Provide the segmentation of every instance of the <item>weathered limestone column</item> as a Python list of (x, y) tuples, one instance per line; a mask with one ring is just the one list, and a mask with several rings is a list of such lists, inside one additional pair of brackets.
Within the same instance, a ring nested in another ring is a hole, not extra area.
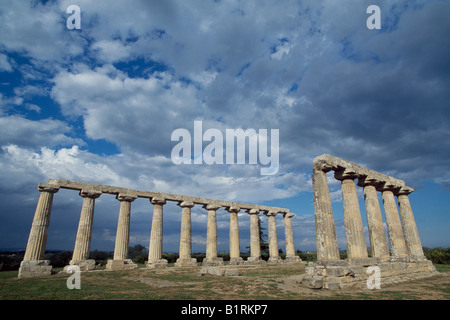
[(230, 232), (229, 236), (230, 246), (230, 265), (243, 264), (243, 260), (240, 256), (240, 243), (239, 234), (238, 217), (238, 213), (241, 208), (232, 206), (225, 209), (230, 213)]
[(335, 178), (341, 181), (342, 194), (344, 218), (347, 247), (347, 254), (348, 260), (360, 259), (364, 259), (368, 258), (367, 246), (366, 245), (362, 221), (356, 189), (354, 179), (359, 176), (354, 173), (344, 170), (335, 172)]
[(40, 195), (33, 220), (24, 257), (19, 269), (18, 277), (28, 277), (45, 276), (51, 274), (52, 267), (49, 260), (43, 260), (44, 257), (49, 225), (53, 199), (53, 194), (59, 191), (59, 187), (49, 184), (39, 184), (38, 188)]
[(375, 186), (381, 183), (377, 180), (372, 179), (365, 177), (367, 178), (360, 178), (358, 184), (364, 187), (364, 196), (368, 229), (369, 236), (371, 247), (371, 251), (372, 257), (378, 258), (382, 261), (389, 261), (390, 258), (388, 245), (383, 223), (381, 211)]
[(271, 263), (276, 263), (280, 262), (281, 258), (279, 257), (278, 246), (277, 234), (276, 227), (276, 222), (275, 217), (277, 214), (277, 212), (271, 211), (267, 212), (264, 213), (268, 216), (268, 225), (269, 247), (269, 258), (268, 262)]
[(120, 201), (120, 206), (115, 245), (114, 256), (113, 260), (108, 260), (106, 267), (106, 269), (111, 270), (115, 270), (132, 269), (137, 268), (137, 264), (131, 261), (128, 257), (129, 237), (130, 223), (131, 203), (136, 199), (136, 196), (127, 195), (123, 194), (117, 194), (116, 199)]
[(150, 236), (149, 251), (148, 260), (146, 266), (148, 268), (163, 268), (167, 267), (168, 263), (167, 259), (162, 259), (163, 228), (163, 207), (166, 203), (165, 199), (153, 197), (150, 201), (153, 205), (153, 211), (151, 232)]
[(296, 215), (292, 213), (284, 213), (285, 232), (286, 254), (286, 261), (293, 262), (301, 261), (300, 257), (296, 255), (295, 256), (294, 240), (293, 236), (292, 223), (291, 218)]
[(258, 215), (261, 210), (252, 209), (248, 209), (247, 212), (250, 216), (250, 246), (251, 256), (247, 258), (247, 262), (253, 264), (253, 263), (258, 264), (264, 262), (261, 258), (260, 235), (260, 231), (258, 223)]
[(417, 228), (410, 203), (408, 195), (415, 190), (411, 188), (407, 187), (402, 187), (397, 193), (398, 202), (399, 208), (404, 234), (406, 244), (409, 254), (410, 258), (417, 260), (426, 260), (426, 257), (424, 255), (422, 246)]
[(195, 258), (191, 258), (191, 208), (195, 206), (193, 202), (182, 201), (177, 204), (182, 208), (181, 228), (180, 235), (180, 242), (179, 257), (174, 265), (176, 267), (188, 267), (197, 266), (197, 262)]
[(340, 260), (339, 250), (337, 240), (331, 202), (327, 180), (326, 173), (322, 170), (314, 168), (314, 171), (312, 176), (315, 216), (316, 234), (317, 256), (318, 261), (335, 260)]
[(217, 232), (216, 211), (222, 206), (212, 204), (208, 204), (203, 206), (208, 212), (207, 232), (206, 255), (205, 259), (203, 259), (202, 265), (207, 266), (212, 266), (223, 265), (223, 258), (217, 256)]
[(81, 212), (73, 255), (69, 265), (78, 265), (81, 271), (86, 271), (95, 269), (95, 260), (89, 259), (92, 231), (93, 220), (95, 203), (95, 199), (99, 197), (102, 193), (100, 191), (88, 190), (80, 190), (79, 195), (84, 198)]
[(391, 254), (391, 261), (401, 261), (406, 260), (408, 253), (398, 212), (396, 203), (393, 192), (394, 188), (389, 185), (384, 184), (379, 188), (382, 192), (382, 196), (384, 207), (385, 216), (388, 232)]

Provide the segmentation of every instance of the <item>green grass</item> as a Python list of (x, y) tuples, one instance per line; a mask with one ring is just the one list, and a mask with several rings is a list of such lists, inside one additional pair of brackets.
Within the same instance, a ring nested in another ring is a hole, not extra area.
[[(48, 277), (17, 279), (17, 271), (6, 271), (0, 272), (0, 300), (137, 300), (141, 299), (152, 300), (212, 300), (227, 299), (231, 300), (246, 299), (270, 300), (279, 299), (283, 300), (294, 299), (324, 299), (343, 300), (366, 299), (370, 300), (379, 299), (399, 300), (404, 299), (420, 299), (428, 296), (437, 299), (450, 299), (450, 284), (448, 280), (443, 281), (437, 280), (430, 283), (426, 280), (419, 281), (403, 290), (399, 290), (395, 286), (383, 288), (379, 290), (364, 290), (336, 291), (304, 289), (301, 293), (280, 289), (281, 278), (300, 274), (305, 271), (299, 267), (266, 266), (259, 268), (239, 268), (241, 276), (237, 277), (220, 277), (212, 275), (199, 276), (200, 268), (184, 269), (168, 268), (164, 270), (158, 270), (141, 268), (133, 270), (112, 272), (104, 271), (82, 272), (81, 277), (81, 290), (69, 290), (66, 285), (69, 275), (64, 273), (56, 274)], [(437, 270), (441, 272), (450, 272), (450, 265), (436, 265)]]
[(450, 264), (434, 264), (435, 267), (438, 272), (450, 272)]

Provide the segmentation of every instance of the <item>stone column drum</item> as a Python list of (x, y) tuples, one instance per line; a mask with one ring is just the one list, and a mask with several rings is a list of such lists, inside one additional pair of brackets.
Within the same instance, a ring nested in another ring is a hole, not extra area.
[(243, 260), (240, 256), (240, 240), (239, 236), (238, 213), (241, 208), (232, 206), (225, 209), (230, 213), (230, 231), (229, 235), (230, 247), (230, 265), (234, 265), (243, 264)]
[(49, 260), (43, 260), (44, 257), (49, 225), (54, 193), (58, 192), (59, 187), (48, 184), (39, 184), (38, 188), (40, 195), (34, 216), (23, 261), (22, 261), (19, 269), (18, 278), (27, 277), (46, 276), (51, 274), (52, 267)]
[(212, 204), (202, 206), (208, 211), (207, 232), (206, 255), (202, 262), (202, 265), (207, 266), (212, 266), (223, 265), (223, 258), (217, 256), (217, 231), (216, 212), (221, 206), (216, 205)]
[(194, 207), (194, 202), (183, 201), (178, 203), (178, 204), (182, 209), (181, 227), (180, 236), (180, 240), (179, 257), (173, 266), (177, 267), (190, 267), (197, 266), (197, 262), (195, 258), (191, 258), (191, 208)]
[(384, 207), (385, 216), (388, 232), (391, 254), (391, 261), (401, 261), (406, 260), (408, 253), (398, 212), (396, 202), (394, 197), (393, 190), (389, 185), (381, 185), (382, 196)]
[(248, 209), (247, 212), (250, 216), (250, 248), (251, 256), (247, 258), (248, 263), (260, 263), (265, 261), (261, 259), (260, 234), (258, 222), (258, 215), (261, 210), (252, 209)]
[(326, 173), (321, 170), (315, 170), (312, 176), (313, 188), (313, 193), (315, 213), (316, 239), (317, 251), (317, 257), (318, 261), (336, 260), (340, 260), (339, 250), (338, 246), (332, 209), (331, 202), (327, 180)]
[(290, 262), (294, 262), (301, 261), (300, 257), (295, 254), (294, 240), (293, 236), (292, 223), (292, 217), (296, 215), (292, 213), (284, 213), (285, 232), (286, 254), (286, 261)]
[(417, 228), (408, 196), (411, 192), (415, 191), (411, 188), (403, 187), (397, 192), (397, 194), (400, 216), (402, 223), (406, 245), (409, 253), (410, 258), (417, 260), (426, 260), (426, 257), (424, 255), (422, 246)]
[(129, 236), (130, 226), (130, 222), (131, 204), (136, 198), (136, 196), (127, 195), (123, 194), (120, 194), (115, 198), (120, 201), (120, 206), (116, 237), (114, 253), (114, 257), (113, 260), (108, 260), (106, 267), (106, 269), (111, 270), (115, 270), (132, 269), (137, 268), (137, 264), (136, 264), (130, 259), (128, 259)]
[(163, 230), (163, 207), (166, 203), (166, 200), (154, 197), (150, 201), (153, 205), (153, 211), (151, 231), (150, 238), (148, 259), (146, 267), (151, 268), (163, 268), (167, 267), (168, 263), (167, 259), (162, 259)]
[(364, 259), (368, 258), (367, 246), (366, 245), (362, 221), (354, 179), (359, 177), (353, 173), (343, 170), (335, 172), (335, 178), (341, 181), (342, 194), (346, 240), (347, 244), (347, 254), (349, 260), (360, 259)]
[(93, 219), (94, 215), (95, 199), (99, 197), (102, 193), (98, 191), (90, 190), (81, 190), (79, 194), (83, 199), (83, 203), (81, 212), (73, 255), (69, 265), (75, 265), (79, 266), (81, 271), (86, 271), (95, 269), (95, 260), (89, 258), (92, 233)]
[(390, 258), (388, 245), (382, 218), (381, 211), (375, 186), (381, 182), (374, 180), (364, 179), (366, 180), (358, 182), (364, 187), (364, 196), (368, 229), (372, 257), (380, 259), (382, 261), (389, 261)]
[(277, 212), (271, 211), (265, 213), (268, 217), (268, 225), (269, 247), (269, 258), (268, 262), (271, 263), (278, 263), (281, 259), (279, 256), (278, 247), (278, 243), (276, 227), (276, 222), (275, 217), (277, 214)]

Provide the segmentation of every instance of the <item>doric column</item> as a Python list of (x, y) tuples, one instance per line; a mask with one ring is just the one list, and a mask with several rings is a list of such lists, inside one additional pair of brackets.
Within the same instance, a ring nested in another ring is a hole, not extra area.
[(377, 194), (376, 186), (380, 184), (380, 181), (366, 177), (359, 178), (358, 185), (365, 187), (364, 188), (364, 197), (367, 221), (370, 244), (372, 257), (378, 258), (382, 261), (387, 261), (390, 259), (389, 250), (380, 207)]
[(239, 234), (238, 217), (238, 213), (241, 208), (232, 206), (225, 209), (230, 213), (230, 231), (229, 235), (230, 245), (230, 265), (242, 264), (243, 260), (240, 256), (240, 243)]
[(258, 220), (258, 215), (261, 210), (253, 209), (248, 209), (247, 212), (250, 216), (250, 246), (251, 256), (246, 260), (252, 263), (259, 263), (264, 260), (261, 259), (260, 234), (260, 230)]
[(36, 209), (30, 233), (24, 257), (24, 261), (42, 260), (45, 253), (45, 250), (52, 207), (53, 198), (53, 194), (59, 191), (59, 188), (48, 184), (39, 184), (38, 188), (40, 195)]
[(315, 213), (316, 239), (317, 249), (317, 257), (318, 261), (331, 260), (339, 260), (340, 258), (336, 234), (331, 202), (327, 180), (326, 173), (321, 170), (315, 169), (315, 170), (312, 176), (313, 188), (313, 193)]
[(162, 268), (167, 267), (168, 262), (166, 259), (162, 259), (163, 228), (163, 207), (166, 203), (165, 199), (153, 197), (150, 201), (153, 205), (153, 211), (151, 231), (150, 237), (149, 250), (147, 265), (148, 268)]
[(82, 271), (93, 270), (95, 267), (95, 260), (89, 260), (90, 248), (92, 233), (93, 218), (94, 216), (95, 199), (99, 197), (102, 193), (100, 191), (88, 190), (81, 190), (79, 194), (84, 198), (81, 212), (73, 255), (69, 265), (78, 265)]
[(201, 265), (210, 266), (223, 265), (223, 258), (219, 258), (217, 255), (217, 232), (216, 211), (222, 206), (212, 204), (208, 204), (203, 206), (208, 212), (207, 231), (206, 256)]
[(107, 262), (106, 268), (111, 270), (115, 270), (130, 269), (137, 268), (137, 265), (131, 261), (128, 257), (130, 222), (131, 204), (136, 198), (136, 196), (129, 195), (123, 194), (117, 194), (116, 199), (120, 201), (120, 206), (118, 222), (116, 234), (115, 246), (114, 253), (114, 259)]
[(196, 266), (197, 262), (195, 258), (191, 258), (191, 208), (194, 207), (194, 202), (183, 201), (178, 203), (178, 204), (182, 209), (181, 227), (180, 234), (180, 240), (179, 257), (174, 265), (176, 267), (185, 267)]
[(290, 262), (301, 261), (300, 257), (296, 255), (295, 254), (294, 242), (292, 226), (292, 217), (296, 215), (292, 213), (284, 213), (285, 234), (286, 252), (286, 260)]
[(354, 179), (359, 176), (349, 171), (343, 170), (335, 172), (335, 178), (341, 181), (342, 194), (344, 218), (347, 247), (347, 255), (349, 260), (354, 259), (361, 259), (368, 258), (367, 246), (366, 245), (362, 221)]
[(268, 216), (268, 226), (269, 248), (269, 258), (268, 262), (272, 262), (277, 263), (281, 259), (279, 256), (278, 247), (278, 243), (276, 227), (276, 222), (275, 217), (278, 213), (274, 211), (269, 211), (264, 213)]
[(404, 260), (408, 255), (408, 253), (404, 237), (400, 219), (393, 191), (396, 191), (396, 188), (385, 183), (378, 188), (382, 191), (382, 196), (386, 221), (388, 232), (391, 254), (391, 261)]
[(398, 202), (401, 220), (403, 228), (406, 245), (410, 256), (411, 257), (418, 260), (426, 260), (426, 257), (424, 255), (422, 246), (417, 228), (408, 196), (414, 189), (407, 187), (402, 187), (397, 193)]
[(49, 184), (39, 184), (38, 188), (40, 195), (34, 216), (23, 261), (21, 263), (18, 276), (21, 277), (31, 277), (49, 275), (51, 274), (52, 266), (50, 265), (48, 260), (42, 260), (44, 256), (45, 252), (47, 238), (53, 199), (53, 194), (59, 191), (59, 187)]

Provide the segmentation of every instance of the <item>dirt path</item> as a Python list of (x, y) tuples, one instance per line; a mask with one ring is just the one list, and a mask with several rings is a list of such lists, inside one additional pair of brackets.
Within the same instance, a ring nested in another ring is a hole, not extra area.
[[(211, 275), (201, 276), (191, 274), (183, 279), (184, 271), (166, 270), (157, 272), (160, 276), (164, 275), (169, 277), (155, 279), (156, 273), (149, 278), (144, 277), (132, 280), (150, 285), (161, 290), (173, 288), (179, 291), (189, 291), (196, 292), (196, 298), (201, 300), (206, 299), (227, 299), (231, 300), (244, 299), (271, 299), (275, 300), (320, 299), (374, 299), (379, 300), (383, 299), (396, 300), (450, 300), (450, 271), (444, 272), (439, 276), (392, 285), (384, 286), (381, 282), (381, 289), (349, 289), (341, 290), (311, 289), (301, 285), (301, 280), (305, 275), (304, 270), (286, 267), (280, 269), (264, 267), (266, 268), (239, 268), (240, 275), (235, 277), (229, 276), (228, 277)], [(175, 281), (175, 275), (182, 279), (186, 281)]]

